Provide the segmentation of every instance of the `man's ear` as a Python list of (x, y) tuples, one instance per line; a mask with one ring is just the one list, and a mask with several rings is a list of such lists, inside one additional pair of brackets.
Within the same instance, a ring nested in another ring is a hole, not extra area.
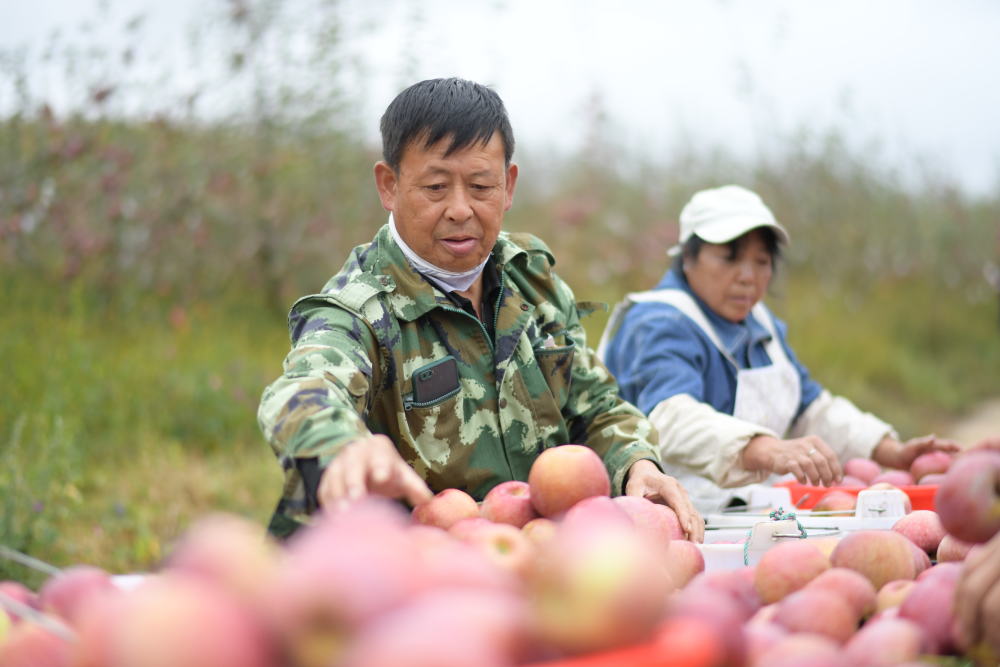
[(374, 167), (374, 172), (375, 182), (383, 208), (388, 211), (394, 210), (397, 191), (398, 179), (396, 172), (384, 161), (378, 161)]
[(512, 163), (508, 166), (507, 170), (505, 187), (506, 191), (505, 196), (506, 198), (504, 211), (511, 209), (518, 173), (518, 166)]

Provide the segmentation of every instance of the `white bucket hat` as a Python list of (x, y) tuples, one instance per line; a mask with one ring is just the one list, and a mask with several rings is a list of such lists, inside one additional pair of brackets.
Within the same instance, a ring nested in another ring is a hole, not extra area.
[(761, 227), (769, 227), (775, 230), (780, 242), (787, 244), (790, 239), (786, 230), (775, 219), (773, 214), (756, 193), (737, 185), (728, 185), (697, 192), (683, 208), (680, 215), (680, 232), (678, 244), (666, 251), (671, 257), (679, 254), (684, 243), (694, 234), (706, 242), (716, 244), (727, 243), (753, 229)]

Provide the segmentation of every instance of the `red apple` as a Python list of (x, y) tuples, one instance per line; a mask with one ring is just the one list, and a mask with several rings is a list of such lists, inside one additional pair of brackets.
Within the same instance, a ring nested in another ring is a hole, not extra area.
[(892, 667), (908, 661), (917, 661), (922, 652), (922, 631), (919, 626), (907, 619), (897, 618), (886, 618), (865, 624), (853, 637), (848, 640), (844, 648), (844, 656), (847, 660), (847, 664), (858, 667)]
[(853, 458), (846, 461), (844, 465), (844, 474), (860, 479), (867, 485), (871, 484), (873, 479), (882, 472), (881, 467), (874, 460), (863, 458)]
[(852, 475), (845, 475), (842, 479), (840, 486), (854, 488), (864, 488), (868, 486), (868, 483), (860, 478)]
[(118, 592), (109, 573), (100, 568), (86, 565), (77, 565), (63, 570), (47, 579), (39, 590), (38, 595), (39, 608), (44, 612), (56, 615), (71, 625), (75, 624), (82, 608), (95, 596), (106, 594), (113, 594)]
[[(780, 640), (788, 636), (789, 632), (784, 627), (773, 622), (761, 622), (757, 623), (749, 623), (743, 628), (746, 642), (748, 663), (752, 665), (760, 664), (760, 657)], [(778, 605), (774, 604), (775, 610)]]
[(964, 561), (964, 560), (975, 544), (963, 541), (949, 534), (945, 534), (939, 544), (936, 554), (936, 561), (940, 563)]
[(909, 471), (913, 478), (919, 482), (927, 475), (934, 473), (938, 474), (947, 472), (952, 463), (953, 458), (950, 454), (939, 451), (933, 451), (918, 456), (910, 465)]
[(121, 596), (109, 641), (110, 665), (134, 667), (165, 667), (169, 665), (183, 665), (187, 667), (270, 667), (276, 660), (276, 648), (254, 612), (216, 586), (202, 579), (175, 574), (166, 574), (149, 578), (136, 588)]
[(877, 593), (870, 581), (863, 575), (851, 569), (839, 567), (835, 567), (821, 573), (811, 581), (805, 585), (804, 590), (826, 590), (841, 596), (848, 602), (858, 618), (867, 617), (875, 611)]
[(697, 588), (688, 587), (678, 591), (669, 600), (667, 612), (668, 620), (682, 619), (703, 621), (715, 635), (715, 643), (723, 650), (723, 660), (711, 664), (730, 665), (745, 665), (748, 648), (745, 633), (746, 612), (741, 601), (723, 590), (709, 587)]
[(919, 575), (931, 567), (932, 565), (929, 554), (910, 541), (911, 551), (914, 561), (914, 568), (915, 578), (919, 577)]
[(633, 530), (637, 527), (626, 511), (608, 496), (592, 496), (583, 499), (576, 503), (562, 514), (561, 523), (565, 525), (578, 524), (599, 524), (609, 522), (620, 524)]
[(871, 480), (871, 485), (877, 484), (883, 482), (896, 486), (907, 486), (915, 484), (914, 478), (908, 471), (898, 470), (888, 470), (881, 473)]
[(478, 505), (471, 495), (457, 488), (448, 488), (437, 493), (431, 499), (419, 504), (414, 507), (412, 514), (413, 519), (416, 523), (433, 526), (446, 530), (461, 519), (476, 517), (480, 517), (480, 510)]
[(746, 626), (757, 625), (766, 625), (774, 623), (774, 617), (778, 608), (778, 603), (776, 602), (761, 606), (750, 618), (746, 623)]
[(610, 520), (591, 523), (578, 522), (560, 524), (555, 536), (541, 547), (529, 580), (528, 597), (532, 608), (534, 625), (544, 639), (559, 650), (569, 653), (583, 653), (632, 644), (649, 637), (664, 611), (668, 596), (674, 587), (665, 569), (663, 549), (649, 542), (629, 523)]
[(755, 665), (770, 667), (843, 667), (843, 660), (840, 653), (840, 647), (837, 642), (825, 636), (809, 633), (794, 633), (780, 639), (761, 655)]
[(956, 584), (960, 577), (963, 570), (963, 565), (959, 562), (946, 562), (937, 564), (922, 573), (917, 577), (917, 581), (921, 581), (927, 579), (934, 579), (941, 578), (949, 580), (952, 584)]
[[(460, 540), (464, 540), (467, 536), (485, 526), (494, 525), (494, 522), (482, 517), (471, 517), (462, 519), (452, 525), (447, 531), (448, 534)], [(430, 525), (426, 528), (433, 528)]]
[[(37, 594), (25, 585), (19, 582), (11, 580), (0, 581), (0, 593), (24, 605), (34, 609), (38, 609), (39, 605)], [(0, 609), (0, 613), (8, 618), (11, 624), (15, 624), (21, 621), (20, 617)]]
[[(679, 664), (707, 667), (726, 664), (725, 641), (720, 635), (716, 624), (703, 618), (674, 616), (667, 619), (656, 630), (652, 645), (665, 648), (670, 661)], [(631, 664), (626, 657), (618, 663), (625, 665)], [(636, 664), (647, 664), (647, 660), (639, 659)]]
[(277, 570), (279, 553), (277, 544), (270, 539), (261, 525), (239, 516), (231, 514), (215, 513), (197, 519), (185, 532), (166, 560), (165, 567), (172, 571), (205, 578), (223, 587), (249, 604), (265, 605), (271, 581)]
[(335, 663), (344, 667), (384, 667), (397, 666), (418, 667), (507, 667), (521, 662), (528, 642), (529, 631), (527, 609), (523, 598), (499, 592), (469, 589), (441, 589), (428, 592), (376, 619), (361, 629), (341, 662)]
[(494, 522), (510, 524), (519, 528), (538, 516), (531, 503), (530, 492), (530, 487), (526, 481), (511, 480), (499, 484), (488, 491), (483, 500), (480, 510), (482, 517)]
[(839, 643), (843, 643), (852, 636), (857, 628), (860, 617), (850, 603), (841, 595), (835, 592), (818, 588), (806, 588), (790, 593), (779, 602), (774, 621), (793, 633), (810, 633), (827, 637)]
[(929, 649), (936, 654), (952, 651), (957, 647), (954, 631), (955, 618), (954, 613), (954, 602), (956, 581), (947, 576), (926, 578), (916, 583), (899, 607), (899, 617), (911, 620), (919, 626)]
[[(445, 531), (427, 526), (415, 525), (408, 530), (411, 543), (404, 555), (410, 562), (412, 569), (410, 586), (417, 595), (443, 588), (462, 588), (494, 590), (506, 593), (521, 591), (523, 587), (520, 579), (511, 571), (501, 567), (483, 552), (472, 545), (454, 538)], [(397, 601), (396, 605), (406, 600), (405, 596)]]
[(867, 577), (876, 589), (880, 589), (886, 582), (896, 579), (913, 579), (916, 575), (914, 552), (909, 540), (895, 531), (853, 531), (841, 539), (831, 554), (830, 561), (834, 567), (845, 567), (859, 572)]
[(520, 529), (510, 523), (491, 523), (480, 525), (466, 534), (463, 540), (477, 549), (499, 566), (514, 573), (520, 577), (526, 576), (534, 562), (536, 547)]
[(543, 517), (539, 517), (530, 521), (523, 526), (522, 530), (536, 546), (542, 545), (554, 536), (556, 532), (558, 524), (554, 521)]
[(626, 512), (638, 529), (654, 541), (666, 545), (672, 540), (684, 539), (684, 533), (676, 513), (669, 506), (653, 502), (645, 498), (636, 496), (618, 496), (612, 500)]
[(915, 584), (915, 580), (903, 579), (886, 582), (879, 590), (876, 596), (876, 614), (891, 608), (899, 607), (910, 591)]
[(702, 591), (706, 591), (709, 596), (717, 592), (723, 593), (736, 603), (744, 621), (748, 620), (763, 607), (764, 603), (755, 587), (756, 567), (743, 567), (733, 570), (707, 570), (694, 577), (684, 589), (688, 593), (695, 595)]
[[(354, 512), (324, 515), (306, 529), (298, 532), (288, 542), (283, 559), (275, 575), (268, 583), (268, 603), (262, 608), (272, 630), (288, 648), (297, 665), (305, 667), (325, 666), (334, 662), (347, 637), (351, 636), (364, 624), (413, 595), (426, 580), (412, 534), (392, 513), (383, 513), (377, 505), (365, 504)], [(431, 532), (449, 544), (461, 545), (441, 529), (414, 524), (413, 528)], [(364, 524), (357, 521), (362, 515), (368, 519)]]
[(926, 553), (935, 553), (945, 532), (937, 513), (931, 510), (916, 510), (903, 516), (893, 524), (892, 529), (911, 540), (915, 545)]
[(763, 554), (755, 569), (754, 585), (762, 601), (767, 604), (780, 600), (789, 594), (801, 588), (830, 567), (830, 562), (824, 554), (805, 540), (780, 542)]
[(665, 559), (665, 565), (672, 581), (679, 588), (686, 586), (693, 578), (705, 570), (705, 562), (704, 557), (698, 545), (686, 540), (673, 540), (668, 544)]
[(4, 642), (0, 644), (0, 664), (4, 667), (70, 667), (72, 658), (72, 644), (66, 639), (59, 637), (34, 623), (22, 622), (12, 628)]
[(604, 463), (594, 450), (581, 445), (568, 444), (543, 450), (533, 463), (529, 471), (528, 480), (532, 505), (540, 515), (551, 518), (561, 514), (581, 500), (593, 496), (610, 496), (610, 480)]
[(946, 473), (929, 473), (920, 478), (918, 485), (922, 486), (939, 485), (946, 477)]
[(1000, 530), (1000, 452), (982, 450), (973, 452), (966, 452), (956, 458), (946, 475), (946, 479), (939, 485), (935, 498), (935, 507), (946, 531), (960, 540), (975, 543), (984, 543)]
[(837, 490), (832, 490), (823, 495), (813, 507), (813, 511), (833, 511), (842, 513), (848, 515), (853, 515), (857, 503), (857, 499), (856, 495), (845, 491)]

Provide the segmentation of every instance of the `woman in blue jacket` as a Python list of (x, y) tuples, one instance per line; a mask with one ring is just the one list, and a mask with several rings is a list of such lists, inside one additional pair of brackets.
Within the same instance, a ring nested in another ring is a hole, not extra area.
[(929, 436), (902, 443), (891, 425), (823, 389), (796, 358), (787, 341), (785, 324), (774, 317), (763, 303), (782, 245), (789, 243), (788, 233), (757, 194), (739, 186), (731, 185), (697, 192), (681, 212), (679, 244), (668, 252), (676, 261), (654, 290), (630, 294), (614, 310), (598, 351), (619, 383), (622, 396), (646, 413), (659, 431), (662, 460), (681, 481), (702, 513), (717, 511), (735, 498), (746, 499), (751, 484), (776, 481), (780, 475), (793, 476), (802, 483), (830, 485), (842, 480), (842, 462), (855, 457), (871, 458), (884, 467), (906, 469), (919, 454), (932, 450), (956, 451), (958, 445)]

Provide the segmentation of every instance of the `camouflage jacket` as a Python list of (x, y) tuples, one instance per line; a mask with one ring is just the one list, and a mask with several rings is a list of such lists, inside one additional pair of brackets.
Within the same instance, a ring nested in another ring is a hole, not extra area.
[(500, 289), (494, 309), (494, 338), (477, 318), (462, 310), (410, 266), (385, 225), (370, 243), (357, 247), (320, 294), (303, 297), (293, 305), (288, 319), (292, 346), (282, 376), (265, 389), (259, 408), (258, 422), (285, 470), (284, 492), (271, 526), (274, 533), (289, 533), (317, 507), (315, 496), (319, 472), (346, 443), (374, 432), (390, 436), (402, 456), (435, 491), (450, 487), (461, 488), (480, 500), (490, 488), (505, 480), (526, 480), (532, 462), (543, 449), (571, 442), (590, 446), (605, 460), (614, 493), (621, 493), (626, 472), (636, 460), (657, 460), (657, 433), (637, 408), (619, 398), (617, 384), (586, 343), (578, 306), (569, 287), (551, 271), (555, 260), (542, 242), (530, 234), (501, 234), (492, 253), (500, 274)]

